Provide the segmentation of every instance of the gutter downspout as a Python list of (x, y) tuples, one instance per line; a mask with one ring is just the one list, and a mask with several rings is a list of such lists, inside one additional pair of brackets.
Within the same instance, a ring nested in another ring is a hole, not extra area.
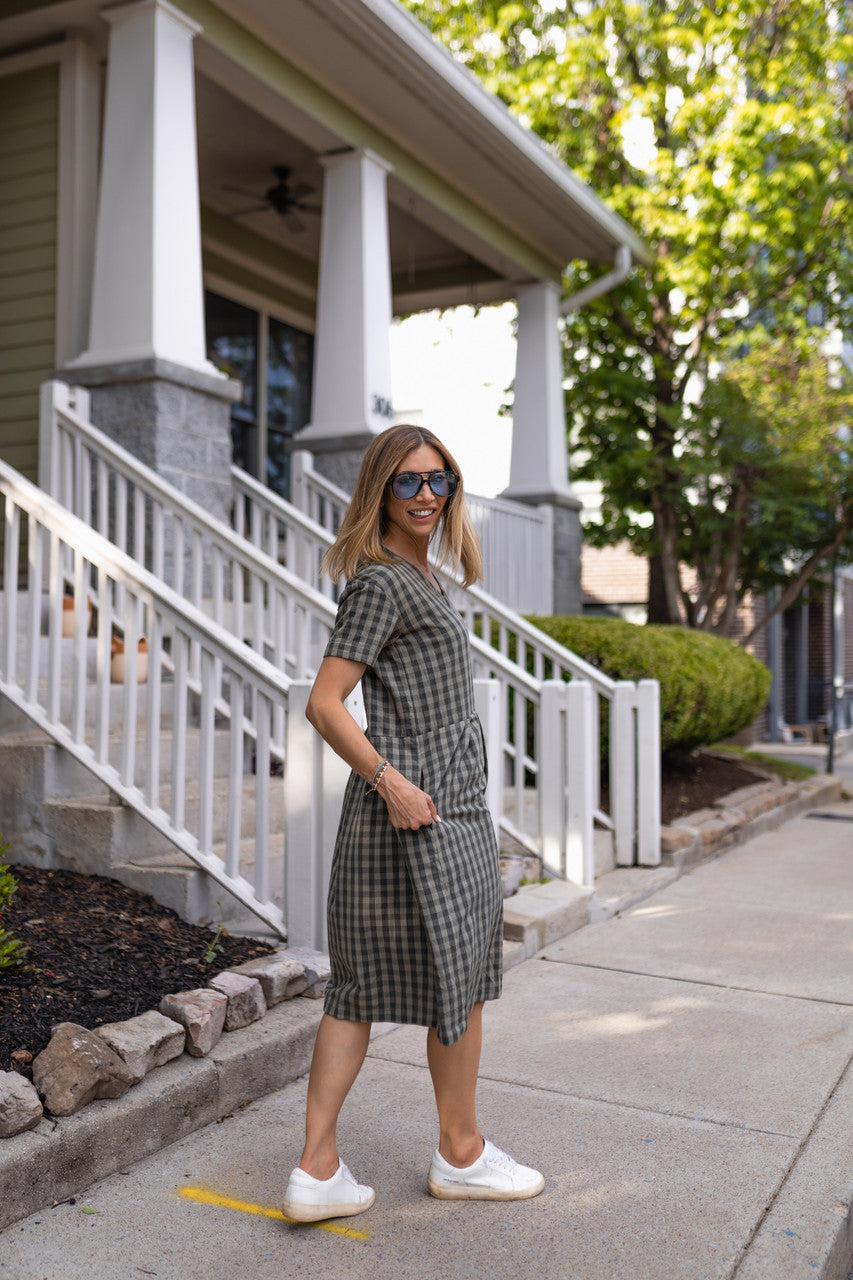
[(625, 280), (632, 266), (632, 252), (626, 245), (620, 245), (616, 250), (614, 261), (614, 268), (602, 277), (592, 282), (574, 294), (562, 300), (560, 307), (560, 315), (565, 316), (577, 310), (603, 294), (608, 292)]

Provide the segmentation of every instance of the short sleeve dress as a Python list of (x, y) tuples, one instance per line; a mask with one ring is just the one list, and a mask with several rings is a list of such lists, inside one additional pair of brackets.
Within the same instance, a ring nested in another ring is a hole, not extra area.
[(502, 890), (494, 828), (485, 800), (486, 765), (482, 730), (475, 711), (467, 629), (447, 597), (437, 591), (415, 567), (403, 561), (364, 566), (344, 588), (326, 654), (366, 664), (362, 685), (369, 740), (392, 765), (431, 796), (442, 821), (414, 831), (398, 831), (391, 825), (384, 800), (353, 772), (346, 789), (331, 870), (328, 899), (328, 933), (332, 975), (324, 998), (327, 1013), (346, 1020), (412, 1023), (435, 1028), (441, 1044), (452, 1044), (464, 1033), (473, 1004), (500, 996), (502, 965)]

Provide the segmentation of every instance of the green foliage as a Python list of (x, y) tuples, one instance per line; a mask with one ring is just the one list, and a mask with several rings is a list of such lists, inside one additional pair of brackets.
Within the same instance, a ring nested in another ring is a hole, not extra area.
[(718, 744), (714, 746), (715, 753), (730, 756), (738, 760), (757, 765), (766, 772), (775, 774), (784, 780), (801, 781), (815, 775), (815, 769), (792, 760), (771, 755), (765, 752), (739, 749), (727, 744)]
[(552, 617), (531, 617), (531, 623), (615, 680), (657, 679), (660, 684), (662, 754), (708, 745), (737, 733), (754, 720), (766, 702), (771, 682), (770, 673), (763, 664), (740, 647), (725, 639), (686, 628), (656, 625), (640, 627), (616, 618)]
[[(733, 0), (722, 6), (711, 0), (549, 0), (549, 4), (442, 0), (405, 0), (411, 10), (583, 179), (642, 235), (654, 253), (650, 267), (635, 270), (622, 286), (569, 316), (564, 330), (570, 442), (582, 466), (573, 474), (603, 483), (602, 518), (589, 535), (601, 545), (626, 540), (651, 562), (651, 619), (726, 630), (742, 595), (813, 571), (851, 533), (853, 506), (835, 502), (844, 467), (830, 441), (845, 406), (834, 404), (826, 386), (812, 399), (822, 341), (853, 320), (851, 187), (853, 183), (853, 23), (845, 0)], [(809, 440), (819, 434), (827, 447), (825, 498), (788, 504), (804, 470), (787, 443), (776, 460), (761, 452), (769, 424), (784, 426), (792, 400), (799, 403), (798, 426)], [(759, 387), (732, 367), (749, 346), (777, 344), (786, 377)], [(565, 275), (571, 293), (607, 267), (573, 263)], [(743, 476), (754, 450), (760, 455), (754, 485)], [(685, 564), (698, 576), (698, 588), (686, 590)]]
[[(24, 965), (27, 947), (0, 925), (0, 970)], [(0, 864), (0, 920), (4, 910), (10, 903), (17, 888), (17, 882), (7, 865)], [(9, 846), (7, 842), (0, 847), (0, 856), (8, 851)]]

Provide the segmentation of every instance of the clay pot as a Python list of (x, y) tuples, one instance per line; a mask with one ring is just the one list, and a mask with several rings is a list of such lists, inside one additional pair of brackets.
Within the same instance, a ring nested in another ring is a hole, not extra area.
[[(126, 665), (125, 648), (124, 641), (117, 636), (113, 636), (111, 643), (111, 656), (110, 671), (111, 681), (117, 683), (123, 683), (125, 679)], [(146, 637), (141, 637), (138, 642), (136, 682), (140, 684), (147, 682), (148, 668), (148, 642)]]
[[(73, 595), (63, 595), (62, 602), (62, 626), (61, 633), (64, 638), (74, 637), (75, 629), (75, 603)], [(92, 613), (92, 606), (91, 597), (87, 595), (86, 608), (86, 622), (85, 633), (88, 634), (90, 628)]]

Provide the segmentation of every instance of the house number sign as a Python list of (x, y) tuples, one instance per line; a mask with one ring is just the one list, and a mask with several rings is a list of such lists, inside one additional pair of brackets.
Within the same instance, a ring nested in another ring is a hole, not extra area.
[(393, 419), (394, 412), (391, 400), (373, 393), (371, 401), (372, 407), (372, 412), (377, 415), (389, 419)]

